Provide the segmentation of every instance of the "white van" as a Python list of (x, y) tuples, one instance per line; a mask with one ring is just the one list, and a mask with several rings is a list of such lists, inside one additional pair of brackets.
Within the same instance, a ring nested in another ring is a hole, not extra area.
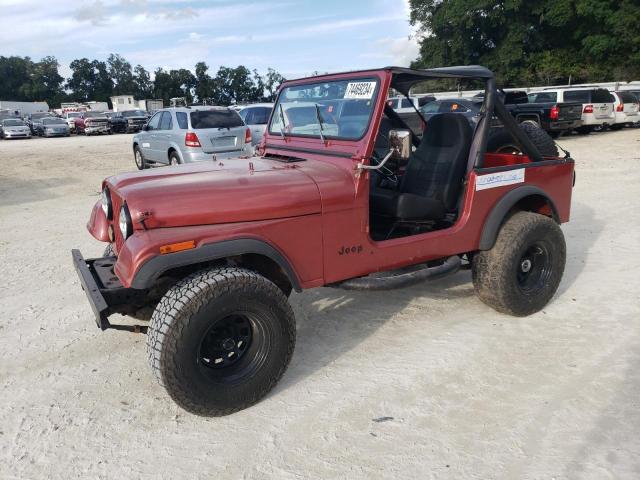
[(637, 98), (633, 93), (625, 91), (615, 91), (610, 93), (614, 96), (615, 125), (611, 128), (618, 129), (626, 126), (630, 126), (635, 123), (640, 121), (639, 103)]
[(615, 125), (614, 98), (608, 90), (602, 88), (584, 87), (566, 87), (564, 88), (554, 88), (544, 89), (544, 93), (549, 93), (555, 96), (555, 101), (560, 102), (579, 102), (583, 104), (582, 119), (582, 126), (575, 129), (580, 133), (588, 133), (592, 131), (597, 127)]

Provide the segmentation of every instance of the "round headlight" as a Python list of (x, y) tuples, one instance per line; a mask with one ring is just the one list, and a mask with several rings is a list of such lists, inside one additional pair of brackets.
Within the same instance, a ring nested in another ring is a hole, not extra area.
[(120, 209), (119, 218), (119, 226), (122, 237), (125, 241), (132, 232), (132, 224), (129, 212), (125, 203)]
[(104, 187), (101, 197), (102, 209), (106, 216), (108, 220), (112, 220), (112, 206), (110, 194), (108, 189)]

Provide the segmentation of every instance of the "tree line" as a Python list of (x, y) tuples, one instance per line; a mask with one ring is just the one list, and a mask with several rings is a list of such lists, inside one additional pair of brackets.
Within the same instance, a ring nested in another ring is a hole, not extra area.
[(427, 68), (441, 66), (478, 64), (486, 66), (496, 73), (499, 84), (506, 87), (515, 86), (588, 82), (627, 81), (640, 79), (640, 39), (638, 23), (640, 18), (640, 2), (636, 0), (541, 0), (537, 1), (511, 0), (410, 0), (410, 23), (418, 28), (420, 55), (411, 65), (416, 68)]
[(159, 68), (154, 71), (152, 81), (150, 72), (140, 65), (133, 66), (120, 54), (110, 54), (106, 61), (84, 58), (73, 60), (70, 64), (71, 76), (65, 80), (59, 73), (60, 64), (55, 57), (47, 56), (36, 62), (29, 57), (9, 56), (0, 56), (0, 99), (20, 101), (45, 101), (53, 108), (64, 102), (108, 101), (112, 95), (130, 94), (139, 99), (162, 99), (166, 104), (172, 97), (185, 97), (190, 104), (195, 101), (220, 105), (247, 102), (270, 101), (274, 99), (278, 87), (284, 80), (283, 76), (270, 67), (264, 76), (241, 65), (234, 68), (221, 66), (213, 77), (209, 73), (209, 67), (203, 61), (196, 64), (194, 73), (187, 69), (167, 70)]

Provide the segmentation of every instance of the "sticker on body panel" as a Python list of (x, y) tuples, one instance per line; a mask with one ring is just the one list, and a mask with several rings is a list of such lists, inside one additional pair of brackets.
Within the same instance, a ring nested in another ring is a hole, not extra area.
[(371, 99), (375, 90), (376, 82), (349, 82), (344, 95), (344, 99)]
[(143, 141), (142, 146), (144, 148), (150, 148), (150, 143), (144, 143)]
[(476, 191), (493, 188), (520, 183), (523, 183), (525, 179), (525, 168), (513, 170), (503, 172), (499, 172), (491, 174), (481, 175), (476, 178)]

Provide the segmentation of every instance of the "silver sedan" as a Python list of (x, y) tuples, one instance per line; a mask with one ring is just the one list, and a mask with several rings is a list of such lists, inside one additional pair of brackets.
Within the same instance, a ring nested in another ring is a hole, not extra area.
[(26, 138), (31, 138), (31, 132), (27, 124), (23, 120), (15, 118), (8, 118), (10, 119), (5, 119), (0, 122), (0, 137), (5, 139)]

